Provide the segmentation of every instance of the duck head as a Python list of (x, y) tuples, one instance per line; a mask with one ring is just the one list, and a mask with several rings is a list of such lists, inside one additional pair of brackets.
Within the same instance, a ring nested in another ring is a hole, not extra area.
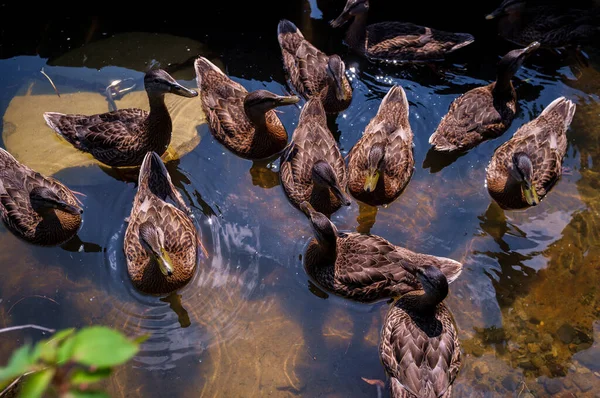
[(514, 15), (522, 12), (526, 5), (526, 2), (523, 0), (504, 0), (498, 7), (498, 8), (485, 16), (486, 20), (490, 20), (495, 19), (504, 15)]
[(502, 57), (498, 64), (498, 76), (501, 77), (501, 76), (512, 77), (518, 70), (526, 59), (531, 54), (540, 47), (540, 42), (534, 41), (526, 47), (521, 49), (512, 50)]
[(385, 146), (380, 143), (375, 143), (370, 149), (367, 160), (367, 175), (365, 181), (364, 188), (365, 192), (372, 192), (375, 190), (378, 181), (383, 170), (383, 162), (385, 154)]
[(59, 210), (79, 217), (84, 211), (79, 206), (71, 205), (63, 200), (51, 189), (44, 187), (36, 187), (30, 191), (30, 202), (33, 209), (38, 213), (42, 215), (53, 210)]
[(511, 175), (520, 185), (522, 193), (529, 205), (534, 206), (539, 203), (539, 199), (535, 187), (532, 180), (533, 176), (533, 166), (530, 158), (525, 152), (518, 152), (513, 154), (512, 159), (512, 166), (509, 170)]
[(140, 224), (139, 229), (140, 242), (144, 248), (157, 263), (162, 274), (166, 276), (170, 276), (173, 274), (174, 270), (173, 264), (165, 247), (164, 235), (164, 231), (150, 222), (147, 221)]
[(300, 206), (301, 211), (303, 211), (309, 220), (314, 233), (317, 240), (322, 244), (328, 245), (335, 244), (338, 232), (336, 227), (327, 216), (315, 210), (308, 201), (303, 201)]
[(349, 206), (351, 203), (340, 186), (336, 175), (332, 167), (327, 161), (319, 160), (313, 164), (312, 171), (312, 176), (313, 184), (322, 189), (329, 189), (344, 206)]
[(348, 0), (341, 14), (337, 18), (330, 22), (330, 24), (333, 28), (337, 28), (341, 26), (346, 22), (353, 17), (358, 15), (362, 15), (368, 12), (369, 6), (369, 0)]
[(263, 114), (277, 107), (298, 103), (300, 98), (294, 95), (290, 96), (283, 96), (275, 94), (267, 90), (256, 90), (247, 94), (244, 100), (244, 107), (247, 113), (259, 113)]
[(147, 72), (144, 78), (144, 87), (149, 94), (163, 95), (169, 93), (185, 97), (194, 97), (198, 96), (198, 92), (185, 87), (179, 83), (170, 75), (165, 71), (161, 69), (156, 69)]
[(330, 56), (328, 62), (326, 71), (329, 78), (334, 84), (336, 97), (339, 101), (343, 100), (345, 95), (344, 90), (344, 86), (343, 81), (345, 74), (345, 65), (339, 56), (334, 54)]

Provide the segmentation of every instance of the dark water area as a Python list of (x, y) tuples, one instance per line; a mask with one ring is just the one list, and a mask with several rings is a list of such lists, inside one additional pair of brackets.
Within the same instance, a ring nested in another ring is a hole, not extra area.
[[(198, 98), (167, 98), (174, 128), (167, 168), (174, 183), (193, 212), (210, 259), (199, 265), (192, 282), (172, 295), (157, 297), (137, 293), (128, 277), (123, 249), (126, 222), (137, 187), (134, 176), (102, 165), (55, 136), (42, 119), (43, 111), (92, 114), (110, 110), (103, 90), (115, 79), (131, 79), (136, 88), (113, 102), (119, 108), (148, 106), (143, 87), (143, 72), (152, 65), (162, 66), (186, 87), (196, 88), (193, 61), (199, 55), (207, 57), (248, 90), (265, 88), (277, 94), (288, 93), (276, 32), (279, 19), (289, 18), (317, 48), (343, 58), (354, 92), (351, 106), (327, 120), (344, 157), (357, 141), (392, 84), (404, 87), (410, 104), (410, 122), (414, 135), (415, 171), (403, 194), (388, 207), (372, 208), (354, 202), (331, 217), (340, 230), (375, 234), (414, 251), (452, 258), (465, 264), (461, 275), (451, 286), (446, 302), (455, 319), (463, 351), (463, 363), (454, 388), (454, 396), (594, 396), (600, 389), (600, 232), (600, 50), (584, 46), (587, 62), (568, 52), (558, 55), (542, 50), (530, 56), (513, 80), (518, 96), (518, 113), (507, 132), (459, 156), (440, 156), (431, 151), (427, 140), (454, 99), (469, 89), (494, 81), (498, 59), (515, 46), (497, 36), (496, 24), (483, 18), (497, 3), (403, 3), (371, 2), (369, 21), (399, 20), (475, 35), (475, 42), (435, 64), (377, 65), (355, 55), (343, 44), (344, 29), (334, 30), (327, 24), (344, 8), (341, 1), (286, 1), (192, 4), (173, 10), (152, 9), (148, 16), (122, 11), (103, 17), (29, 17), (26, 24), (16, 17), (26, 12), (24, 3), (0, 5), (0, 114), (3, 118), (1, 146), (29, 167), (56, 178), (83, 195), (84, 223), (76, 238), (57, 248), (30, 246), (0, 226), (0, 328), (31, 323), (57, 329), (98, 324), (112, 326), (132, 336), (151, 333), (135, 360), (117, 370), (106, 386), (113, 397), (215, 396), (234, 397), (376, 397), (378, 390), (361, 379), (386, 379), (376, 346), (388, 303), (358, 304), (325, 293), (308, 280), (300, 260), (312, 233), (305, 216), (289, 204), (280, 185), (277, 158), (253, 162), (236, 157), (211, 137)], [(566, 96), (578, 105), (569, 131), (564, 175), (539, 206), (522, 211), (504, 211), (491, 199), (485, 187), (485, 169), (495, 149), (558, 96)], [(15, 347), (44, 336), (37, 330), (1, 334), (0, 363), (4, 364)], [(302, 103), (282, 108), (279, 115), (290, 137), (297, 123)], [(59, 98), (41, 70), (51, 77), (60, 94)]]

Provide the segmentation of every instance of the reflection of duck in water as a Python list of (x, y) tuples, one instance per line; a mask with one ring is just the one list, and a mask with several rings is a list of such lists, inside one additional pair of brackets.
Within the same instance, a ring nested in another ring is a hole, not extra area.
[(357, 233), (341, 233), (327, 217), (314, 209), (306, 200), (300, 207), (310, 221), (315, 237), (309, 244), (304, 257), (304, 266), (308, 275), (322, 288), (343, 297), (363, 302), (371, 302), (397, 296), (420, 287), (419, 281), (403, 267), (420, 267), (425, 264), (438, 267), (451, 283), (462, 272), (462, 264), (451, 259), (418, 253), (396, 246), (376, 235), (365, 235)]
[(460, 343), (455, 325), (450, 311), (442, 302), (448, 294), (448, 282), (445, 276), (436, 266), (426, 265), (415, 267), (403, 262), (407, 270), (416, 276), (421, 284), (422, 290), (408, 292), (393, 303), (388, 311), (382, 328), (379, 348), (380, 356), (390, 380), (391, 397), (447, 397), (451, 395), (452, 384), (459, 372), (461, 363)]
[(520, 127), (514, 134), (512, 138), (496, 149), (487, 168), (486, 177), (486, 186), (491, 197), (504, 209), (520, 209), (537, 205), (542, 198), (546, 195), (562, 175), (562, 162), (566, 152), (567, 144), (566, 132), (570, 125), (576, 109), (575, 104), (564, 97), (559, 97), (546, 107), (538, 117)]
[(106, 165), (114, 167), (131, 166), (139, 166), (148, 151), (153, 151), (162, 156), (171, 142), (172, 124), (169, 112), (165, 104), (164, 98), (165, 94), (170, 93), (185, 97), (196, 97), (198, 93), (183, 86), (176, 81), (166, 71), (158, 69), (147, 72), (144, 78), (144, 85), (148, 96), (150, 107), (150, 112), (135, 108), (122, 109), (112, 112), (93, 115), (65, 114), (50, 112), (43, 113), (46, 123), (57, 133), (79, 150), (91, 154), (98, 160)]
[(466, 46), (474, 41), (473, 36), (467, 33), (452, 33), (404, 22), (381, 22), (367, 25), (367, 17), (369, 6), (369, 0), (348, 0), (341, 14), (331, 22), (331, 26), (336, 28), (341, 26), (350, 19), (354, 18), (347, 31), (345, 40), (349, 47), (371, 60), (388, 62), (397, 61), (421, 61), (442, 59), (449, 53)]
[(4, 149), (0, 148), (0, 216), (8, 229), (19, 237), (31, 243), (51, 246), (63, 243), (74, 237), (81, 225), (83, 211), (74, 193), (56, 179), (43, 176), (17, 161), (13, 156)]
[[(124, 239), (124, 247), (129, 275), (136, 288), (146, 293), (155, 294), (166, 294), (183, 286), (192, 278), (198, 259), (198, 247), (206, 254), (200, 241), (195, 227), (189, 216), (191, 212), (174, 186), (163, 162), (156, 153), (149, 152), (145, 158), (139, 173), (138, 187)], [(174, 201), (176, 206), (166, 202), (167, 197)]]
[(498, 63), (496, 80), (488, 85), (472, 89), (463, 94), (452, 102), (447, 113), (441, 120), (435, 132), (430, 136), (429, 142), (436, 151), (450, 152), (470, 149), (487, 139), (498, 137), (507, 130), (514, 118), (517, 106), (517, 97), (511, 79), (521, 66), (529, 54), (539, 48), (539, 42), (533, 42), (526, 49), (513, 50), (507, 53)]
[(229, 150), (238, 156), (247, 159), (263, 159), (274, 155), (282, 151), (287, 144), (288, 136), (285, 128), (274, 110), (277, 107), (298, 103), (299, 98), (295, 96), (285, 96), (277, 95), (266, 90), (257, 90), (249, 93), (242, 85), (232, 80), (227, 76), (215, 65), (204, 57), (198, 57), (195, 62), (195, 67), (197, 84), (201, 94), (201, 104), (213, 137)]

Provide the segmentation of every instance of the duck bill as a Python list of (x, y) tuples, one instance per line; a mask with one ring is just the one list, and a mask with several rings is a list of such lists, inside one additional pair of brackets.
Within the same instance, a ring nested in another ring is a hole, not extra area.
[(365, 192), (373, 192), (375, 189), (377, 185), (379, 178), (380, 174), (378, 170), (374, 170), (372, 171), (370, 170), (368, 175), (366, 176), (365, 181), (364, 188)]
[(347, 22), (349, 18), (349, 14), (344, 10), (338, 17), (330, 22), (330, 26), (334, 28), (336, 28), (340, 27)]
[(290, 96), (277, 96), (275, 100), (277, 106), (282, 106), (295, 104), (299, 102), (299, 97), (298, 97), (294, 95)]
[(540, 43), (537, 41), (535, 41), (523, 49), (523, 53), (529, 55), (540, 47)]
[(176, 82), (171, 85), (170, 92), (173, 94), (189, 98), (198, 96), (198, 92), (194, 90), (190, 89), (187, 88), (180, 84)]
[(335, 91), (336, 97), (338, 101), (343, 101), (344, 99), (343, 78), (343, 76), (336, 76), (335, 79)]
[(525, 199), (530, 206), (534, 206), (538, 204), (539, 202), (539, 198), (535, 189), (530, 183), (528, 187), (524, 185), (522, 189)]
[(74, 205), (69, 204), (63, 201), (59, 201), (58, 203), (57, 201), (55, 208), (70, 214), (78, 216), (82, 214), (83, 210), (79, 207)]
[(331, 186), (331, 190), (336, 198), (340, 201), (342, 205), (346, 206), (350, 206), (351, 202), (350, 201), (347, 197), (342, 191), (340, 187), (336, 184), (337, 185)]
[(173, 267), (172, 262), (169, 255), (165, 249), (161, 248), (157, 253), (154, 253), (160, 270), (163, 275), (167, 276), (171, 276), (173, 273)]
[(486, 20), (492, 20), (498, 17), (502, 14), (502, 9), (499, 8), (488, 14), (485, 17)]

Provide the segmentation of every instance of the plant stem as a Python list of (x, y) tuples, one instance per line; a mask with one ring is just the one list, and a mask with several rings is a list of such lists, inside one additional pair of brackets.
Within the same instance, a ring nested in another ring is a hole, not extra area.
[(33, 324), (28, 324), (26, 325), (14, 326), (0, 329), (0, 333), (8, 332), (16, 330), (20, 330), (28, 328), (31, 328), (51, 333), (53, 333), (56, 331), (53, 329), (47, 328)]

